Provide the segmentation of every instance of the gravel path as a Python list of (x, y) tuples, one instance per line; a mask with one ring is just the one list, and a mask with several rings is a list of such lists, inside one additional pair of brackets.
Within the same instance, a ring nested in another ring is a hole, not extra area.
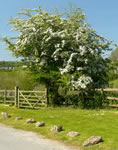
[(14, 129), (10, 127), (8, 127), (4, 125), (0, 124), (0, 150), (73, 150), (73, 149), (62, 144), (58, 142), (47, 139), (44, 139), (43, 137), (36, 134), (32, 132), (29, 132), (21, 130)]

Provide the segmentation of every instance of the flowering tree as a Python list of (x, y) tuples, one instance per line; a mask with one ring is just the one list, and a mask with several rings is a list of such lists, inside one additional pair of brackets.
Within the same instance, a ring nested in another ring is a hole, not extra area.
[(62, 77), (66, 76), (66, 84), (71, 88), (75, 90), (79, 90), (86, 91), (90, 88), (96, 88), (105, 86), (106, 82), (106, 77), (108, 69), (107, 68), (107, 59), (103, 58), (102, 55), (106, 51), (110, 50), (110, 46), (111, 42), (107, 40), (103, 37), (98, 35), (95, 30), (91, 29), (85, 21), (85, 15), (81, 12), (80, 8), (74, 9), (76, 10), (71, 10), (69, 14), (64, 14), (64, 16), (57, 14), (53, 15), (49, 13), (38, 8), (31, 10), (25, 9), (23, 13), (28, 17), (22, 18), (10, 18), (10, 24), (12, 24), (14, 30), (19, 31), (19, 35), (14, 39), (13, 38), (9, 39), (5, 36), (4, 40), (8, 45), (8, 47), (13, 53), (16, 57), (23, 57), (26, 61), (30, 63), (29, 67), (34, 71), (38, 79), (42, 79), (43, 83), (45, 83), (47, 87), (53, 87), (53, 88), (57, 87), (56, 90), (57, 91), (59, 86), (58, 82)]

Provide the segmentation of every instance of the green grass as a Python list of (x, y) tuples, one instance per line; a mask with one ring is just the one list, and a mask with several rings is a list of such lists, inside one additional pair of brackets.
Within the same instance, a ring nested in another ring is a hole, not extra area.
[(46, 88), (44, 86), (37, 83), (33, 81), (31, 75), (28, 70), (20, 69), (19, 70), (11, 71), (1, 71), (0, 69), (0, 90), (5, 90), (3, 89), (12, 90), (16, 87), (14, 86), (18, 86), (20, 89), (27, 90), (34, 90), (32, 89), (36, 90), (38, 89), (39, 91), (40, 89), (43, 90)]
[(118, 88), (118, 79), (116, 79), (111, 81), (110, 82), (109, 84), (111, 85), (111, 88)]
[[(59, 108), (47, 108), (39, 110), (19, 109), (14, 108), (6, 106), (0, 105), (0, 113), (2, 112), (6, 112), (12, 115), (12, 117), (8, 119), (1, 119), (1, 116), (0, 118), (0, 122), (11, 126), (15, 128), (31, 131), (33, 131), (41, 134), (49, 138), (61, 141), (67, 144), (74, 145), (78, 147), (81, 147), (86, 150), (118, 150), (118, 113), (115, 109), (115, 111), (94, 110), (86, 110), (70, 108), (63, 108), (65, 107)], [(85, 140), (91, 136), (102, 136), (104, 141), (104, 142), (94, 146), (86, 147), (88, 148), (83, 148), (82, 145)], [(33, 118), (37, 120), (35, 121), (43, 121), (46, 123), (46, 127), (39, 128), (35, 127), (35, 124), (26, 124), (26, 119), (28, 119), (29, 118)], [(65, 130), (59, 133), (51, 133), (50, 130), (53, 125), (62, 125), (64, 129)], [(70, 138), (72, 137), (67, 137), (67, 133), (70, 131), (78, 131), (81, 135), (78, 137)], [(24, 117), (24, 120), (16, 121), (15, 118), (18, 117)]]

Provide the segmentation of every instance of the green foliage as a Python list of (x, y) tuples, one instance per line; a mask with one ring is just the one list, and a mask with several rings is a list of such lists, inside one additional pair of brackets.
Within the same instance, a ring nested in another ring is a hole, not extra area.
[(48, 91), (47, 96), (48, 96), (47, 98), (49, 99), (49, 103), (53, 105), (61, 104), (61, 98), (58, 92), (59, 85), (60, 86), (62, 83), (63, 82), (59, 79), (61, 79), (61, 75), (60, 72), (55, 69), (55, 67), (49, 66), (48, 67), (46, 66), (42, 67), (40, 70), (36, 68), (38, 67), (34, 65), (34, 67), (31, 67), (31, 72), (33, 73), (33, 77), (34, 81), (38, 82), (36, 83), (40, 83), (44, 85), (45, 85)]
[(112, 52), (110, 56), (110, 60), (114, 61), (113, 62), (118, 60), (118, 48), (117, 48), (113, 51)]
[[(112, 52), (109, 58), (111, 61), (109, 64), (111, 64), (109, 66), (110, 70), (108, 74), (110, 82), (111, 85), (113, 82), (113, 87), (116, 87), (117, 83), (118, 75), (118, 48), (117, 48), (113, 51)], [(115, 83), (115, 79), (116, 81), (116, 86)]]
[(74, 91), (66, 89), (66, 87), (63, 87), (59, 88), (59, 94), (63, 97), (65, 98), (62, 99), (62, 103), (66, 105), (67, 106), (73, 105), (75, 107), (90, 109), (100, 108), (104, 107), (104, 104), (107, 104), (108, 100), (106, 100), (106, 94), (103, 92), (99, 91), (89, 90), (89, 93), (87, 93), (80, 91)]
[(83, 103), (83, 107), (86, 108), (91, 109), (100, 108), (104, 108), (104, 105), (109, 101), (105, 99), (106, 95), (105, 94), (98, 91), (95, 91), (95, 93), (94, 91), (92, 95), (92, 93), (87, 97), (91, 97), (89, 98), (85, 98)]
[(112, 88), (117, 88), (118, 86), (118, 60), (114, 60), (116, 61), (111, 61), (109, 64), (109, 70), (108, 74), (109, 80), (109, 87)]
[(109, 82), (109, 86), (112, 88), (118, 88), (118, 79), (114, 79), (116, 80), (112, 80)]

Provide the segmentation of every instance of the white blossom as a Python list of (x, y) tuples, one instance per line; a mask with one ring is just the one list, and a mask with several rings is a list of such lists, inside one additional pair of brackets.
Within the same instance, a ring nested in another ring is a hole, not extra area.
[(69, 56), (71, 57), (68, 59), (66, 67), (64, 69), (60, 69), (61, 73), (61, 74), (68, 73), (68, 72), (73, 70), (74, 69), (73, 62), (72, 61), (73, 57), (77, 55), (77, 53), (73, 53)]
[(86, 53), (86, 47), (84, 46), (80, 46), (79, 49), (81, 57), (82, 56)]
[(54, 54), (53, 52), (52, 57), (57, 57), (57, 56), (59, 52), (59, 51), (63, 50), (61, 48), (57, 48), (55, 52), (54, 50)]
[(89, 63), (88, 62), (88, 59), (85, 59), (85, 64)]
[(77, 67), (77, 69), (75, 70), (79, 71), (83, 70), (83, 67)]
[(44, 51), (41, 53), (41, 57), (47, 55), (46, 51)]
[(35, 32), (36, 32), (36, 30), (33, 26), (32, 30)]
[(55, 43), (55, 48), (60, 48), (60, 44), (58, 42), (56, 45)]
[(66, 42), (64, 41), (66, 40), (62, 40), (62, 49), (64, 47)]
[(49, 38), (45, 39), (45, 42), (48, 42), (51, 38), (52, 37), (47, 37)]
[(72, 80), (70, 82), (73, 88), (76, 89), (86, 89), (88, 85), (90, 85), (93, 81), (91, 78), (91, 77), (83, 75), (79, 77), (77, 81), (73, 80), (73, 78), (71, 78)]
[(89, 50), (91, 54), (95, 54), (95, 51), (93, 49), (89, 48)]
[(68, 59), (67, 65), (69, 65), (72, 61), (73, 57), (77, 55), (77, 53), (72, 53), (70, 56), (69, 61)]

